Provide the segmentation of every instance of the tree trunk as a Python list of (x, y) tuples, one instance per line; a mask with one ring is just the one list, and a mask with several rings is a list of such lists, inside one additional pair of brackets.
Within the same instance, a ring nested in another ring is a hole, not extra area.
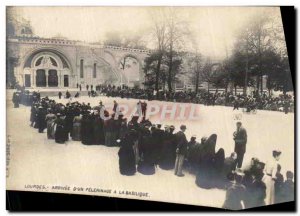
[(283, 88), (283, 93), (285, 98), (287, 91), (287, 77), (285, 77)]
[(235, 85), (234, 87), (235, 91), (235, 95), (237, 95), (237, 86)]
[(168, 88), (171, 93), (172, 90), (172, 77), (173, 61), (173, 52), (172, 48), (173, 48), (172, 42), (171, 40), (170, 48), (169, 63), (168, 78)]
[(257, 75), (256, 80), (256, 88), (257, 94), (259, 94), (260, 82), (260, 77), (261, 76)]
[(261, 71), (260, 77), (261, 89), (261, 96), (263, 93), (263, 75)]
[(197, 71), (196, 76), (195, 90), (196, 94), (198, 93), (199, 85), (199, 77), (200, 75)]
[(162, 57), (161, 55), (158, 60), (156, 71), (155, 84), (155, 89), (158, 93), (159, 87), (159, 80), (160, 70)]

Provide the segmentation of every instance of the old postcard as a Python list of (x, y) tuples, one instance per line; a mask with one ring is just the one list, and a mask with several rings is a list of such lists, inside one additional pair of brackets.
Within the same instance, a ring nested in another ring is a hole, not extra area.
[(294, 91), (281, 15), (279, 7), (66, 7), (28, 7), (7, 6), (6, 34), (7, 133), (6, 152), (6, 190), (77, 194), (147, 200), (238, 210), (294, 201)]

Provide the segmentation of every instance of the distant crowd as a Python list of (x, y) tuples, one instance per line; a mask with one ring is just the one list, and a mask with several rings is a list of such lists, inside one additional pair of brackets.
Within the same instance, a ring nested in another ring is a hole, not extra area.
[[(174, 92), (164, 91), (156, 91), (152, 89), (131, 88), (127, 86), (119, 87), (112, 85), (102, 85), (92, 86), (86, 85), (86, 89), (89, 93), (89, 96), (106, 95), (104, 96), (112, 97), (131, 98), (153, 100), (170, 101), (186, 103), (192, 103), (203, 104), (209, 106), (220, 105), (227, 106), (231, 106), (235, 109), (244, 108), (247, 113), (255, 109), (262, 110), (281, 111), (286, 113), (290, 112), (294, 112), (294, 96), (288, 95), (289, 94), (283, 95), (283, 94), (276, 97), (271, 96), (264, 92), (263, 95), (257, 94), (253, 91), (251, 95), (246, 96), (242, 94), (238, 94), (234, 95), (233, 92), (217, 92), (213, 93), (206, 91), (201, 91), (197, 93), (193, 91), (178, 91)], [(77, 86), (81, 92), (81, 85), (77, 85)]]

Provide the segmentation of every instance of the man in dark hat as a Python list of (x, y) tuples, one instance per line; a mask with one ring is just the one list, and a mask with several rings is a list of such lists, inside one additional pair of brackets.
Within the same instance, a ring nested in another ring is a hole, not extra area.
[(235, 146), (234, 150), (237, 154), (237, 167), (239, 168), (243, 167), (242, 166), (244, 155), (246, 151), (247, 138), (247, 134), (246, 129), (242, 127), (242, 123), (240, 121), (236, 123), (237, 129), (234, 133), (233, 136), (234, 142), (235, 140)]
[(264, 174), (261, 171), (260, 173), (256, 173), (258, 174), (254, 176), (254, 179), (248, 187), (246, 185), (247, 189), (247, 194), (246, 192), (247, 197), (245, 200), (245, 207), (247, 208), (251, 208), (255, 207), (264, 206), (265, 204), (266, 190), (266, 186), (264, 182), (262, 180)]
[(182, 167), (186, 153), (187, 153), (187, 144), (188, 142), (184, 133), (186, 130), (187, 129), (185, 125), (181, 125), (180, 127), (180, 131), (176, 133), (176, 141), (177, 145), (176, 154), (177, 154), (175, 164), (175, 175), (180, 176), (178, 177), (183, 177), (184, 175), (182, 172)]
[(295, 191), (294, 182), (293, 180), (294, 176), (293, 172), (289, 171), (287, 171), (286, 174), (286, 180), (283, 184), (281, 196), (282, 196), (282, 202), (287, 202), (294, 201), (294, 197)]
[(234, 180), (232, 183), (232, 185), (227, 188), (225, 201), (223, 205), (223, 208), (233, 210), (239, 210), (244, 209), (244, 201), (246, 192), (246, 188), (245, 187), (242, 183), (243, 178), (244, 174), (240, 171), (237, 171), (234, 176)]

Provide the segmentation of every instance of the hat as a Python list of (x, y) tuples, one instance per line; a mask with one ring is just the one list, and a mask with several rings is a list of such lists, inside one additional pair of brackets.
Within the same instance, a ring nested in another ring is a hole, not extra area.
[(277, 157), (277, 156), (281, 155), (281, 151), (279, 150), (273, 150), (272, 154), (273, 152), (273, 157)]
[(186, 129), (187, 129), (186, 126), (187, 125), (181, 125), (180, 128), (181, 130)]

